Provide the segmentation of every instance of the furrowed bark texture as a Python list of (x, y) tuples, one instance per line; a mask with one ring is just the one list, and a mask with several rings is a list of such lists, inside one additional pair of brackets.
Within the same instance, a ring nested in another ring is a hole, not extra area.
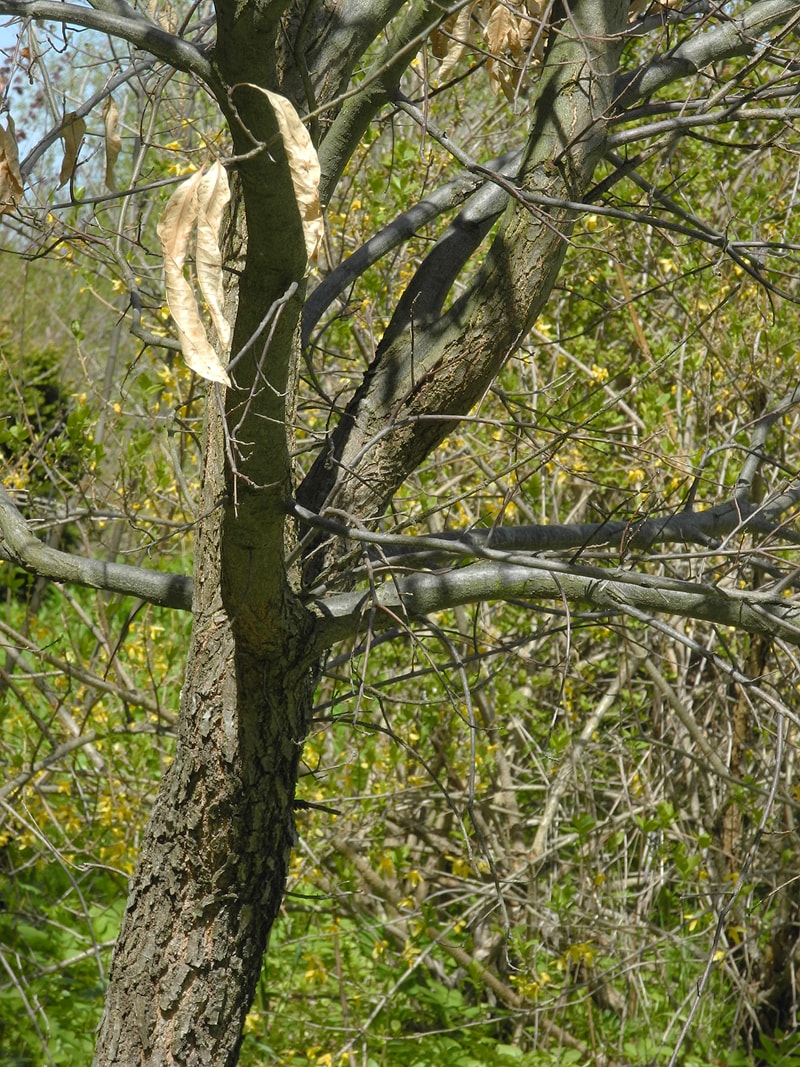
[[(210, 390), (200, 529), (196, 548), (193, 633), (181, 701), (179, 742), (148, 826), (115, 954), (95, 1058), (95, 1067), (176, 1064), (234, 1067), (270, 929), (279, 911), (293, 837), (293, 803), (301, 746), (311, 714), (313, 649), (352, 631), (361, 600), (329, 600), (329, 623), (316, 625), (299, 598), (299, 579), (285, 564), (296, 538), (285, 509), (292, 492), (291, 438), (297, 382), (297, 325), (304, 292), (305, 250), (291, 179), (275, 117), (262, 89), (285, 90), (301, 108), (319, 108), (346, 87), (357, 58), (368, 54), (380, 28), (397, 21), (389, 43), (377, 52), (359, 89), (318, 118), (325, 199), (377, 109), (394, 98), (420, 34), (435, 24), (446, 9), (427, 0), (346, 0), (308, 4), (303, 0), (216, 0), (217, 42), (213, 55), (180, 41), (121, 3), (114, 13), (38, 0), (15, 4), (0, 0), (0, 11), (70, 22), (119, 36), (196, 75), (214, 92), (232, 132), (241, 209), (236, 219), (247, 250), (235, 265), (238, 287), (231, 390)], [(606, 117), (611, 114), (628, 5), (624, 0), (572, 0), (555, 4), (553, 30), (512, 202), (485, 262), (467, 293), (441, 315), (453, 279), (448, 271), (424, 305), (402, 304), (388, 337), (298, 496), (314, 512), (335, 504), (365, 524), (379, 518), (402, 481), (474, 406), (545, 305), (561, 267), (574, 218), (569, 207), (536, 208), (525, 194), (572, 202), (582, 199), (604, 147)], [(492, 595), (492, 570), (486, 565), (437, 580), (411, 580), (384, 606), (430, 609)], [(776, 0), (750, 6), (764, 18), (726, 28), (725, 55), (748, 49), (754, 31), (798, 6)], [(63, 559), (45, 557), (6, 508), (3, 538), (13, 559), (26, 565), (63, 567)], [(690, 47), (636, 76), (630, 95), (689, 71), (697, 58)], [(562, 596), (567, 582), (504, 569), (496, 578), (501, 593), (515, 577), (521, 595)], [(595, 599), (613, 610), (626, 595), (608, 582)], [(699, 591), (684, 612), (716, 619)], [(128, 572), (107, 572), (103, 588), (127, 588)], [(78, 580), (100, 584), (86, 569)], [(591, 591), (573, 583), (574, 598)]]
[[(297, 324), (302, 299), (305, 254), (290, 176), (273, 112), (260, 89), (279, 85), (276, 42), (281, 12), (279, 4), (217, 2), (218, 41), (213, 61), (219, 101), (233, 134), (247, 248), (237, 267), (238, 299), (232, 351), (232, 390), (210, 393), (203, 495), (204, 524), (197, 543), (193, 636), (182, 699), (179, 744), (148, 827), (114, 960), (95, 1064), (192, 1064), (231, 1067), (238, 1059), (242, 1027), (258, 979), (267, 938), (280, 906), (293, 836), (293, 801), (299, 758), (311, 708), (313, 620), (298, 599), (297, 580), (284, 563), (294, 542), (285, 507), (292, 490), (291, 435), (296, 390)], [(453, 426), (436, 416), (468, 413), (543, 306), (562, 263), (572, 217), (567, 209), (546, 215), (518, 202), (512, 207), (471, 292), (437, 321), (406, 330), (382, 350), (333, 438), (335, 462), (326, 453), (307, 483), (307, 498), (319, 507), (330, 499), (365, 519), (380, 513), (396, 487)], [(579, 0), (568, 8), (545, 67), (519, 183), (522, 190), (579, 200), (602, 150), (627, 9), (626, 3)], [(344, 144), (378, 104), (367, 98), (337, 115)], [(424, 22), (430, 17), (423, 5), (411, 11)]]
[(263, 3), (235, 6), (223, 0), (217, 5), (219, 35), (214, 64), (222, 87), (218, 100), (229, 122), (238, 156), (229, 265), (237, 281), (230, 389), (209, 388), (202, 502), (203, 523), (196, 550), (193, 635), (182, 696), (178, 746), (148, 826), (115, 954), (95, 1065), (184, 1064), (230, 1067), (237, 1062), (244, 1018), (252, 999), (270, 929), (279, 911), (294, 833), (293, 807), (298, 765), (311, 708), (310, 615), (300, 604), (285, 562), (292, 538), (284, 503), (291, 490), (291, 430), (296, 392), (299, 318), (306, 258), (301, 224), (277, 122), (262, 88), (275, 86), (275, 37), (281, 8)]
[[(235, 619), (224, 607), (220, 591), (222, 510), (207, 522), (197, 548), (195, 622), (182, 699), (178, 751), (166, 775), (148, 827), (113, 962), (104, 1015), (96, 1050), (95, 1064), (187, 1064), (232, 1065), (237, 1062), (243, 1022), (259, 975), (268, 933), (280, 906), (293, 833), (292, 805), (300, 750), (310, 703), (308, 675), (291, 651), (265, 658), (237, 647)], [(213, 395), (205, 478), (221, 485), (223, 460), (222, 431)]]

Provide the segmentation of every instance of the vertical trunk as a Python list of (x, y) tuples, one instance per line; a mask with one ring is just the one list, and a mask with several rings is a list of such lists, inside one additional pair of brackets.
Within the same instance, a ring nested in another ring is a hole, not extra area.
[[(274, 621), (288, 638), (274, 643), (266, 658), (236, 646), (234, 618), (224, 607), (220, 592), (222, 509), (218, 507), (205, 522), (197, 545), (195, 623), (182, 696), (180, 741), (154, 810), (131, 889), (125, 918), (112, 965), (110, 987), (96, 1051), (95, 1064), (207, 1064), (220, 1067), (237, 1063), (243, 1019), (251, 1002), (269, 930), (279, 910), (293, 835), (293, 797), (302, 738), (311, 700), (308, 670), (288, 648), (292, 635), (303, 648), (302, 621), (281, 607)], [(222, 434), (216, 396), (210, 396), (209, 435), (204, 483), (206, 500), (213, 500), (224, 483)]]
[(215, 61), (220, 80), (219, 101), (229, 120), (238, 161), (228, 251), (229, 278), (235, 279), (231, 389), (210, 386), (201, 511), (204, 516), (196, 548), (193, 634), (182, 695), (178, 747), (155, 806), (132, 885), (110, 975), (110, 986), (95, 1056), (95, 1066), (149, 1064), (233, 1065), (237, 1062), (243, 1021), (254, 994), (268, 935), (280, 907), (293, 835), (293, 804), (298, 765), (312, 698), (310, 677), (311, 617), (299, 603), (285, 562), (293, 531), (287, 529), (285, 501), (292, 489), (291, 436), (296, 396), (299, 315), (306, 259), (302, 229), (289, 170), (275, 116), (261, 87), (274, 84), (275, 34), (281, 7), (265, 2), (243, 5), (217, 0), (218, 36)]

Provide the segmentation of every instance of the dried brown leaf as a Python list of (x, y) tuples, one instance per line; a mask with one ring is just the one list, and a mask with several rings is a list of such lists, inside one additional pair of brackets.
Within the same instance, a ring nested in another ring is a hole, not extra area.
[(13, 120), (9, 114), (6, 130), (0, 124), (0, 215), (13, 208), (21, 199), (23, 191), (23, 183), (19, 165), (18, 150)]
[(249, 83), (253, 88), (267, 96), (275, 114), (288, 160), (295, 195), (302, 223), (308, 261), (316, 261), (324, 230), (319, 194), (319, 186), (321, 173), (318, 156), (310, 136), (293, 105), (285, 97)]
[(64, 186), (73, 176), (86, 128), (85, 121), (81, 118), (77, 117), (75, 112), (69, 112), (64, 117), (64, 122), (60, 135), (64, 145), (64, 153), (60, 173), (59, 188)]
[(504, 56), (508, 51), (513, 55), (520, 52), (519, 27), (519, 18), (503, 2), (495, 4), (490, 14), (484, 30), (484, 37), (489, 52), (496, 57)]
[(197, 190), (197, 206), (196, 269), (198, 281), (222, 347), (227, 350), (230, 343), (231, 327), (224, 314), (224, 293), (221, 251), (218, 238), (222, 217), (231, 195), (226, 170), (219, 162), (215, 162), (201, 180)]
[(470, 35), (472, 11), (475, 3), (463, 7), (454, 15), (447, 19), (432, 37), (433, 52), (442, 62), (437, 73), (437, 79), (439, 83), (445, 82), (467, 50)]
[(484, 31), (484, 37), (490, 56), (487, 62), (487, 70), (492, 90), (496, 93), (502, 91), (510, 101), (514, 101), (519, 91), (521, 79), (535, 61), (542, 62), (548, 26), (542, 24), (543, 11), (547, 9), (537, 0), (528, 0), (522, 7), (499, 0), (491, 9)]
[(167, 0), (148, 0), (146, 7), (146, 11), (150, 18), (157, 22), (166, 31), (173, 34), (177, 33), (179, 22), (177, 14), (175, 10)]
[(188, 366), (203, 378), (230, 386), (230, 380), (222, 363), (207, 338), (193, 288), (183, 273), (188, 252), (190, 237), (199, 212), (199, 193), (205, 177), (203, 171), (198, 171), (178, 187), (168, 201), (157, 227), (164, 261), (167, 304), (175, 324), (184, 357)]
[(103, 109), (105, 152), (105, 183), (107, 188), (113, 192), (117, 188), (114, 177), (114, 168), (122, 146), (121, 138), (117, 130), (119, 122), (119, 112), (113, 97), (109, 96), (104, 104)]

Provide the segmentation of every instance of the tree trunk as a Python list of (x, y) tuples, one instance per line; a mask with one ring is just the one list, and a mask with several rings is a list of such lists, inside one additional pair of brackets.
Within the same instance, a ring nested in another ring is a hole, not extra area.
[(149, 822), (112, 965), (94, 1065), (179, 1064), (233, 1065), (237, 1062), (244, 1018), (251, 1003), (269, 933), (279, 911), (294, 834), (293, 805), (299, 759), (312, 705), (312, 617), (299, 602), (286, 559), (293, 545), (285, 508), (292, 484), (292, 438), (299, 348), (297, 327), (307, 258), (292, 181), (273, 110), (262, 88), (274, 88), (275, 35), (280, 8), (263, 3), (241, 6), (218, 0), (218, 40), (214, 58), (220, 105), (228, 118), (237, 155), (227, 261), (231, 286), (229, 315), (235, 320), (231, 350), (231, 389), (209, 386), (200, 524), (196, 549), (193, 634), (182, 693), (178, 746)]
[[(223, 511), (220, 507), (206, 519), (197, 545), (195, 623), (182, 696), (180, 736), (175, 759), (168, 771), (149, 824), (112, 965), (109, 989), (94, 1064), (195, 1064), (232, 1065), (237, 1062), (243, 1021), (254, 994), (269, 931), (279, 911), (293, 836), (293, 800), (299, 757), (311, 705), (310, 673), (296, 651), (303, 648), (304, 616), (284, 608), (275, 615), (285, 639), (276, 639), (265, 657), (235, 638), (236, 616), (224, 606), (221, 595), (221, 535)], [(216, 395), (209, 399), (209, 434), (205, 472), (205, 499), (224, 484), (222, 429)]]
[[(305, 259), (291, 181), (272, 110), (257, 87), (275, 83), (269, 49), (275, 45), (275, 9), (266, 4), (239, 7), (219, 0), (215, 67), (223, 87), (218, 96), (233, 133), (247, 234), (236, 267), (238, 302), (232, 350), (234, 387), (222, 398), (216, 386), (210, 391), (202, 512), (205, 518), (196, 550), (193, 636), (182, 699), (179, 744), (149, 825), (112, 968), (95, 1064), (235, 1064), (270, 927), (278, 914), (293, 836), (293, 800), (299, 757), (311, 710), (312, 618), (300, 603), (285, 563), (293, 539), (286, 523), (286, 502), (292, 492), (291, 439), (296, 393), (297, 335)], [(441, 336), (434, 325), (427, 361), (421, 350), (383, 353), (354, 402), (376, 413), (381, 426), (397, 417), (396, 403), (417, 398), (424, 411), (465, 413), (511, 349), (552, 286), (563, 256), (568, 207), (554, 225), (518, 205), (488, 260), (486, 287), (500, 299), (450, 313), (457, 321)], [(599, 0), (585, 0), (573, 12), (578, 24), (553, 47), (553, 74), (544, 78), (522, 179), (554, 196), (579, 197), (598, 158), (620, 42), (606, 40), (624, 24), (624, 3), (616, 0), (607, 19)], [(376, 479), (363, 501), (352, 485), (363, 484), (363, 470), (338, 491), (363, 515), (381, 509), (402, 478), (443, 435), (440, 427), (430, 440), (399, 449), (396, 463), (373, 443), (369, 466)], [(508, 327), (499, 351), (482, 370), (467, 355), (486, 333), (497, 347), (498, 320)], [(375, 425), (347, 418), (343, 455), (375, 434)], [(398, 361), (414, 380), (409, 387), (385, 388)]]

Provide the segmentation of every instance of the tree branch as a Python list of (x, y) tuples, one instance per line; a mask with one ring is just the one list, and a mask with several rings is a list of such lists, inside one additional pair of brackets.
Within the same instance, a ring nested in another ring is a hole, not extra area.
[[(691, 39), (674, 52), (682, 61), (661, 71), (657, 85), (643, 72), (626, 87), (617, 77), (618, 52), (626, 31), (625, 15), (611, 5), (588, 2), (571, 4), (570, 14), (547, 57), (540, 77), (524, 167), (510, 190), (516, 197), (471, 288), (434, 322), (417, 323), (380, 345), (366, 376), (297, 493), (300, 502), (319, 514), (328, 504), (355, 516), (380, 516), (398, 485), (452, 429), (452, 418), (466, 414), (529, 329), (549, 295), (576, 216), (587, 208), (587, 192), (594, 167), (606, 150), (605, 125), (629, 97), (670, 82), (686, 71), (685, 63), (703, 63), (754, 51), (764, 30), (791, 17), (800, 3), (774, 0), (753, 4), (744, 16)], [(654, 215), (597, 205), (593, 212), (664, 227), (721, 248), (744, 270), (765, 284), (747, 245), (729, 243), (727, 236)]]
[(142, 17), (126, 0), (89, 0), (90, 5), (95, 9), (120, 16), (134, 18), (134, 19)]
[(377, 111), (395, 96), (402, 76), (430, 31), (445, 17), (447, 12), (439, 5), (429, 0), (416, 0), (412, 4), (406, 5), (407, 11), (392, 38), (379, 53), (364, 77), (363, 89), (347, 99), (333, 122), (319, 148), (319, 156), (322, 175), (319, 192), (322, 203), (327, 203), (340, 178), (346, 164)]
[(550, 524), (533, 524), (461, 531), (445, 531), (434, 536), (387, 535), (353, 527), (319, 516), (294, 503), (290, 505), (291, 512), (303, 522), (350, 540), (378, 547), (381, 555), (393, 563), (428, 565), (452, 561), (453, 556), (474, 556), (488, 553), (580, 551), (594, 547), (607, 547), (622, 554), (647, 551), (659, 544), (697, 544), (713, 548), (732, 534), (780, 535), (791, 543), (800, 543), (800, 535), (785, 530), (784, 513), (800, 502), (800, 485), (763, 504), (754, 505), (743, 499), (736, 499), (703, 511), (683, 511), (662, 516), (590, 523)]
[[(288, 7), (282, 23), (283, 31), (277, 42), (281, 91), (296, 103), (299, 109), (312, 113), (311, 128), (314, 139), (318, 141), (319, 126), (329, 126), (338, 111), (352, 75), (365, 51), (373, 44), (404, 5), (404, 0), (340, 0), (336, 4), (310, 3), (306, 0), (293, 0)], [(319, 123), (319, 117), (324, 114), (324, 123)]]
[(744, 12), (701, 34), (692, 35), (680, 45), (666, 55), (657, 57), (631, 74), (624, 77), (618, 83), (616, 106), (619, 110), (683, 77), (695, 74), (711, 63), (749, 54), (758, 47), (761, 36), (769, 29), (800, 17), (800, 2), (796, 0), (761, 0), (748, 6)]
[(774, 594), (730, 589), (596, 568), (579, 568), (535, 558), (528, 566), (490, 562), (478, 563), (444, 573), (428, 573), (390, 580), (369, 591), (347, 593), (313, 601), (310, 606), (320, 615), (316, 636), (321, 650), (360, 631), (367, 613), (376, 628), (397, 625), (397, 614), (415, 618), (459, 606), (486, 601), (520, 599), (528, 601), (542, 599), (583, 603), (594, 608), (617, 613), (634, 612), (661, 613), (710, 622), (800, 645), (800, 603)]
[[(447, 416), (465, 415), (482, 394), (543, 308), (566, 251), (566, 240), (575, 216), (570, 208), (544, 212), (518, 202), (510, 207), (472, 291), (457, 301), (438, 321), (418, 331), (406, 332), (380, 352), (330, 438), (331, 449), (318, 458), (297, 493), (302, 504), (319, 513), (327, 501), (358, 517), (380, 514), (396, 488), (453, 427)], [(524, 164), (518, 180), (522, 191), (545, 194), (550, 198), (572, 201), (584, 195), (603, 147), (605, 120), (612, 106), (615, 79), (627, 16), (627, 4), (585, 0), (570, 6), (571, 14), (550, 51), (541, 75)]]
[[(498, 184), (491, 188), (488, 170), (509, 178), (520, 164), (523, 152), (519, 149), (479, 167), (425, 119), (419, 124), (465, 166), (465, 173), (433, 192), (378, 233), (328, 275), (309, 298), (304, 314), (303, 345), (308, 347), (313, 329), (334, 299), (384, 255), (413, 236), (418, 228), (474, 194), (468, 221), (473, 237), (479, 223), (502, 212), (510, 195)], [(659, 60), (617, 81), (615, 110), (619, 111), (650, 91), (655, 69), (659, 69), (659, 89), (686, 74), (685, 61), (707, 64), (732, 54), (746, 54), (756, 48), (758, 39), (743, 37), (740, 52), (730, 51), (738, 37), (735, 20), (687, 41), (667, 60)], [(685, 114), (686, 102), (674, 105), (681, 113), (643, 128), (609, 135), (606, 146), (610, 149), (650, 136), (724, 122), (751, 121), (755, 118), (782, 120), (792, 117), (795, 109), (771, 109), (765, 112), (752, 107), (752, 95), (737, 100), (721, 99), (713, 114)], [(737, 30), (744, 35), (748, 28), (762, 30), (788, 19), (800, 4), (771, 0), (767, 6), (755, 3)], [(728, 245), (723, 235), (708, 232), (709, 243), (735, 253), (735, 261), (748, 269), (746, 249), (743, 264), (737, 248)], [(407, 303), (413, 298), (412, 286), (429, 293), (429, 281), (422, 267), (402, 299)], [(441, 239), (456, 242), (462, 261), (466, 256), (461, 246), (475, 250), (464, 235), (451, 232), (458, 219)], [(652, 215), (646, 219), (629, 213), (609, 211), (615, 216), (650, 225), (674, 228)], [(689, 235), (703, 240), (704, 227), (693, 219), (697, 232)], [(408, 314), (396, 315), (397, 327), (408, 320)], [(623, 111), (613, 122), (630, 121)], [(479, 211), (478, 196), (484, 196), (483, 211)], [(405, 101), (403, 108), (413, 114), (415, 110)], [(392, 339), (391, 326), (383, 343)], [(674, 56), (683, 57), (683, 61), (673, 63)], [(445, 251), (437, 247), (432, 255)], [(687, 232), (679, 225), (676, 232)], [(663, 25), (660, 15), (656, 25)]]
[(0, 558), (17, 565), (37, 575), (53, 581), (67, 582), (138, 598), (154, 605), (191, 611), (193, 583), (191, 579), (183, 575), (158, 572), (129, 565), (106, 562), (73, 555), (44, 545), (33, 533), (5, 489), (0, 485)]
[(185, 40), (166, 31), (137, 12), (127, 15), (116, 13), (123, 10), (122, 4), (104, 3), (102, 10), (49, 0), (0, 0), (0, 14), (18, 18), (29, 18), (85, 27), (126, 41), (136, 47), (147, 51), (178, 69), (195, 75), (208, 85), (215, 85), (216, 81), (211, 64), (197, 47)]
[[(339, 264), (316, 288), (307, 299), (303, 315), (303, 347), (310, 345), (312, 332), (332, 302), (378, 260), (409, 239), (423, 226), (444, 213), (457, 207), (474, 194), (485, 190), (488, 184), (484, 174), (467, 170), (425, 197), (367, 240), (358, 250)], [(485, 169), (510, 175), (516, 172), (522, 159), (522, 149), (516, 149), (485, 164)], [(501, 210), (507, 199), (504, 193)]]

